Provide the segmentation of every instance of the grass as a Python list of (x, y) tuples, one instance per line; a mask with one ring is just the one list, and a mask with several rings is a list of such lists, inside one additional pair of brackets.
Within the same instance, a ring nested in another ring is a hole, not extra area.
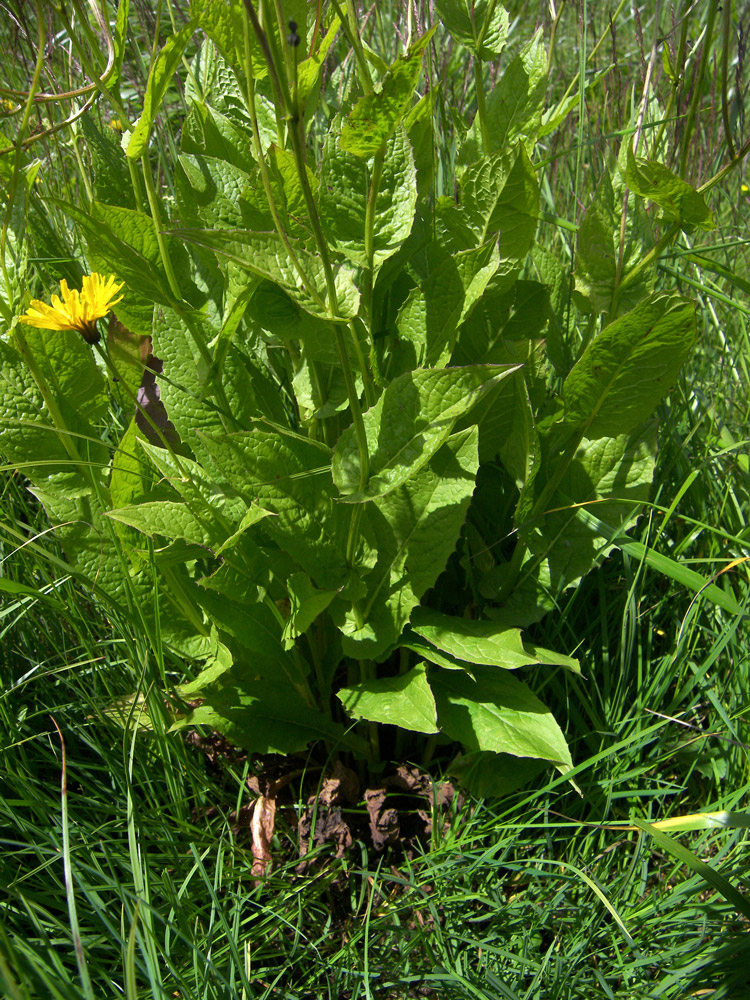
[[(12, 1000), (125, 997), (367, 1000), (410, 997), (565, 1000), (583, 997), (740, 1000), (750, 996), (746, 914), (726, 889), (748, 890), (747, 841), (742, 828), (671, 833), (672, 841), (623, 826), (699, 812), (742, 811), (750, 785), (747, 724), (750, 672), (747, 601), (735, 615), (634, 555), (616, 551), (535, 629), (533, 640), (581, 656), (584, 678), (558, 673), (538, 677), (536, 688), (560, 720), (572, 744), (575, 785), (546, 774), (506, 798), (456, 802), (446, 824), (435, 815), (432, 838), (408, 855), (373, 852), (362, 839), (339, 861), (330, 848), (315, 848), (300, 873), (297, 821), (311, 789), (294, 782), (277, 819), (272, 872), (258, 885), (242, 806), (250, 804), (247, 761), (226, 759), (215, 765), (166, 729), (161, 667), (176, 677), (180, 663), (162, 661), (131, 622), (106, 617), (70, 579), (40, 507), (25, 489), (21, 475), (7, 470), (0, 497), (2, 578), (32, 589), (5, 589), (0, 614), (0, 992)], [(746, 227), (750, 206), (734, 175), (712, 193), (718, 232), (686, 239), (662, 266), (663, 278), (698, 297), (702, 337), (689, 368), (661, 409), (659, 464), (652, 499), (634, 534), (683, 569), (694, 569), (729, 593), (747, 593), (750, 544), (747, 428), (750, 418)], [(581, 119), (571, 118), (546, 149), (545, 211), (575, 225), (613, 141), (636, 118), (653, 38), (666, 31), (676, 59), (682, 27), (619, 15), (616, 36), (585, 61), (608, 28), (604, 7), (584, 2), (558, 20), (551, 92), (559, 99), (580, 67), (585, 69)], [(696, 90), (705, 98), (691, 137), (689, 165), (696, 180), (711, 176), (723, 164), (722, 117), (711, 97), (720, 62), (698, 81), (700, 45), (686, 48), (682, 86), (671, 89), (662, 74), (658, 94), (670, 117), (670, 155), (677, 161), (685, 147), (682, 128)], [(448, 81), (440, 114), (473, 108), (472, 84), (461, 94), (460, 57), (451, 49), (435, 54), (432, 73)], [(124, 727), (113, 722), (107, 708), (135, 690), (147, 701), (155, 731), (140, 728), (137, 702)], [(549, 7), (509, 3), (521, 39), (530, 37), (537, 11), (549, 33)], [(16, 62), (7, 70), (9, 86), (24, 87), (32, 63), (20, 19)], [(180, 113), (179, 101), (160, 128), (158, 154), (168, 164)], [(60, 135), (44, 151), (50, 162), (82, 166)], [(540, 241), (570, 248), (572, 231), (542, 223)], [(731, 68), (741, 82), (731, 105), (740, 118), (746, 68), (734, 53)], [(456, 151), (446, 126), (438, 153), (447, 165)], [(43, 174), (46, 188), (62, 194), (60, 168)], [(693, 42), (705, 26), (705, 11), (688, 22)], [(587, 86), (612, 61), (605, 85)], [(373, 30), (391, 38), (381, 12)], [(705, 864), (726, 882), (707, 881)], [(145, 33), (139, 63), (149, 60)]]

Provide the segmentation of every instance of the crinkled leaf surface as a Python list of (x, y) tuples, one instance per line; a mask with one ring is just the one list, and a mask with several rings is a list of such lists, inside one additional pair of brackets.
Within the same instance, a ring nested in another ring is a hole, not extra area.
[[(652, 481), (656, 450), (655, 424), (649, 424), (630, 434), (581, 441), (575, 456), (548, 505), (550, 511), (543, 520), (521, 525), (521, 532), (528, 545), (528, 551), (517, 586), (503, 607), (492, 609), (490, 616), (500, 624), (521, 626), (533, 623), (554, 607), (564, 589), (574, 584), (611, 550), (613, 541), (637, 516), (640, 502), (648, 498)], [(487, 597), (492, 596), (488, 582)]]
[[(618, 261), (620, 253), (622, 198), (615, 183), (621, 178), (616, 174), (611, 176), (605, 169), (592, 201), (587, 208), (578, 230), (576, 251), (575, 288), (577, 302), (585, 311), (610, 312), (618, 283), (638, 265), (653, 246), (654, 236), (642, 204), (636, 199), (630, 199), (626, 218), (625, 237), (622, 255), (622, 270), (618, 280)], [(619, 298), (618, 313), (625, 312), (652, 291), (656, 275), (655, 265), (644, 269), (636, 280)]]
[(370, 459), (370, 477), (365, 489), (360, 489), (360, 460), (353, 426), (347, 429), (336, 444), (333, 457), (333, 479), (347, 502), (361, 502), (386, 495), (411, 478), (428, 462), (450, 435), (456, 421), (514, 370), (513, 366), (474, 365), (463, 368), (421, 369), (401, 375), (388, 386), (376, 404), (363, 415)]
[[(509, 25), (509, 16), (502, 4), (485, 0), (436, 0), (435, 10), (452, 37), (471, 50), (483, 60), (490, 60), (497, 57), (503, 50), (507, 37)], [(489, 14), (489, 22), (485, 25)]]
[(213, 461), (239, 495), (249, 504), (254, 502), (277, 516), (265, 518), (260, 527), (303, 568), (318, 587), (334, 589), (342, 585), (347, 573), (345, 554), (348, 516), (344, 508), (333, 500), (333, 488), (330, 476), (330, 452), (321, 444), (281, 429), (267, 427), (259, 422), (252, 430), (228, 435), (200, 435)]
[(486, 103), (488, 126), (488, 134), (483, 144), (477, 115), (459, 151), (458, 164), (468, 166), (480, 158), (483, 152), (492, 153), (506, 149), (519, 139), (531, 153), (541, 127), (547, 81), (547, 55), (540, 29), (534, 37), (506, 67), (499, 81), (490, 93)]
[(379, 89), (360, 98), (344, 124), (340, 139), (341, 148), (354, 155), (366, 159), (374, 155), (385, 141), (391, 136), (409, 109), (420, 74), (423, 54), (437, 26), (435, 24), (409, 48), (390, 68)]
[(296, 241), (290, 240), (294, 255), (302, 266), (310, 284), (305, 285), (278, 234), (236, 231), (219, 231), (182, 229), (178, 234), (185, 240), (214, 251), (221, 260), (235, 264), (252, 273), (276, 283), (296, 302), (312, 315), (328, 319), (343, 320), (356, 316), (359, 306), (359, 293), (354, 283), (351, 270), (343, 265), (334, 266), (337, 301), (336, 310), (328, 300), (324, 269), (320, 258), (309, 253)]
[[(337, 249), (356, 265), (367, 266), (368, 260), (365, 245), (366, 212), (372, 165), (339, 147), (335, 130), (326, 137), (319, 192), (320, 212), (327, 231), (331, 233)], [(387, 140), (374, 217), (373, 246), (373, 261), (375, 267), (394, 254), (410, 234), (417, 201), (416, 173), (411, 145), (405, 130), (399, 126)]]
[(478, 464), (476, 428), (469, 428), (451, 436), (421, 470), (393, 491), (367, 505), (364, 512), (364, 530), (376, 560), (374, 567), (362, 577), (366, 595), (360, 600), (360, 618), (341, 601), (333, 618), (341, 630), (344, 654), (360, 657), (379, 657), (395, 645), (412, 611), (443, 570), (457, 542), (474, 488)]
[(444, 261), (432, 270), (423, 284), (414, 288), (400, 309), (396, 321), (400, 344), (407, 342), (414, 345), (414, 367), (425, 365), (440, 365), (441, 360), (446, 361), (453, 347), (456, 329), (483, 294), (499, 263), (498, 252), (493, 239), (482, 245), (450, 255), (446, 253)]
[(663, 211), (666, 218), (678, 223), (684, 227), (695, 226), (705, 231), (714, 229), (716, 225), (713, 215), (701, 194), (687, 182), (678, 177), (667, 167), (655, 160), (634, 156), (631, 144), (628, 148), (626, 179), (628, 185), (632, 191), (658, 205)]
[(537, 226), (539, 190), (534, 169), (523, 146), (519, 146), (510, 152), (505, 151), (480, 159), (465, 172), (462, 179), (462, 201), (467, 221), (475, 233), (479, 244), (499, 235), (500, 256), (505, 260), (522, 261), (530, 249)]
[(343, 727), (333, 722), (329, 717), (307, 703), (284, 684), (261, 678), (243, 680), (235, 684), (230, 683), (235, 669), (222, 675), (223, 687), (208, 687), (201, 692), (204, 702), (172, 727), (178, 729), (196, 725), (206, 725), (221, 732), (234, 743), (254, 753), (276, 753), (287, 754), (304, 750), (309, 743), (324, 738), (339, 746), (348, 746), (362, 753), (362, 741), (352, 734), (347, 735)]

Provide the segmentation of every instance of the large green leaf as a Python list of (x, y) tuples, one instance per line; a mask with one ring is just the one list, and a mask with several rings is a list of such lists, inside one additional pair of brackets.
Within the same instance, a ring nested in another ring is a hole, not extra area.
[(505, 47), (509, 26), (509, 15), (503, 6), (494, 0), (436, 0), (435, 10), (452, 37), (474, 52), (480, 59), (489, 60), (497, 57)]
[(344, 124), (340, 139), (341, 149), (364, 159), (373, 156), (393, 133), (409, 109), (420, 74), (423, 54), (437, 26), (435, 25), (409, 47), (389, 69), (379, 89), (360, 98)]
[(306, 438), (257, 422), (252, 430), (226, 435), (200, 435), (211, 457), (231, 485), (248, 505), (254, 502), (277, 516), (265, 518), (261, 526), (266, 534), (294, 559), (317, 585), (325, 589), (335, 589), (342, 585), (348, 573), (344, 558), (348, 515), (345, 509), (333, 500), (333, 488), (330, 477), (330, 452), (324, 446)]
[(426, 465), (408, 481), (366, 507), (363, 518), (365, 536), (375, 563), (369, 573), (362, 573), (363, 593), (355, 610), (341, 601), (332, 606), (333, 617), (341, 630), (344, 654), (361, 658), (382, 656), (395, 645), (412, 611), (443, 570), (457, 542), (474, 488), (478, 464), (476, 428), (470, 428), (451, 436)]
[(420, 663), (407, 672), (394, 677), (363, 681), (356, 685), (340, 689), (337, 694), (349, 715), (371, 721), (398, 726), (404, 729), (424, 733), (433, 733), (437, 731), (437, 719), (435, 701), (428, 683), (425, 663)]
[[(210, 37), (230, 63), (235, 61), (235, 53), (238, 46), (244, 49), (245, 30), (245, 13), (241, 0), (199, 0), (190, 0), (190, 14), (199, 27)], [(253, 32), (249, 32), (248, 41), (256, 57), (253, 61), (253, 69), (260, 69), (259, 63), (263, 61), (254, 38)]]
[(509, 673), (488, 667), (475, 667), (475, 680), (461, 672), (438, 669), (431, 672), (430, 679), (437, 706), (439, 726), (442, 732), (461, 743), (470, 751), (487, 751), (549, 760), (562, 767), (569, 767), (572, 763), (564, 736), (552, 714), (531, 692), (528, 688)]
[(185, 48), (193, 34), (196, 24), (191, 20), (179, 31), (168, 40), (152, 62), (147, 83), (143, 111), (135, 125), (126, 147), (126, 155), (132, 159), (138, 159), (147, 149), (153, 125), (173, 76), (180, 62)]
[(447, 615), (427, 608), (416, 608), (410, 619), (411, 629), (439, 649), (469, 664), (483, 664), (512, 670), (538, 663), (545, 663), (562, 665), (580, 674), (578, 660), (533, 646), (526, 647), (521, 638), (520, 629), (503, 627), (492, 621), (479, 621)]
[[(321, 218), (337, 249), (354, 263), (363, 266), (368, 264), (365, 242), (366, 214), (371, 171), (361, 159), (341, 149), (337, 142), (337, 132), (332, 129), (326, 136), (319, 194)], [(410, 143), (404, 128), (398, 127), (387, 141), (374, 215), (373, 260), (376, 267), (393, 255), (410, 234), (417, 201), (416, 172)]]
[(369, 479), (364, 489), (360, 489), (360, 460), (354, 428), (350, 427), (339, 438), (333, 454), (333, 477), (346, 502), (361, 502), (384, 496), (406, 482), (425, 466), (450, 435), (456, 421), (514, 370), (513, 366), (476, 365), (463, 368), (421, 369), (401, 375), (388, 386), (376, 404), (364, 414), (364, 425), (370, 458)]
[(114, 128), (100, 124), (94, 112), (88, 112), (80, 118), (80, 127), (91, 162), (93, 176), (92, 181), (96, 201), (133, 209), (135, 205), (132, 185), (128, 169), (128, 164), (120, 143), (120, 134)]
[(252, 137), (249, 130), (240, 128), (219, 111), (206, 103), (194, 103), (186, 118), (181, 134), (181, 150), (185, 153), (199, 154), (224, 160), (249, 173), (255, 165), (252, 149)]
[[(45, 405), (43, 396), (21, 354), (9, 340), (0, 338), (0, 443), (0, 451), (7, 462), (12, 464), (36, 483), (43, 483), (48, 477), (71, 472), (71, 461)], [(69, 333), (64, 336), (80, 338), (77, 333)]]
[(182, 441), (190, 446), (198, 457), (202, 456), (202, 444), (197, 432), (219, 433), (246, 425), (246, 421), (263, 413), (256, 394), (252, 373), (244, 363), (239, 351), (230, 344), (222, 369), (222, 379), (218, 384), (213, 374), (211, 353), (208, 346), (216, 332), (204, 313), (188, 309), (175, 310), (166, 307), (156, 310), (153, 327), (154, 352), (163, 362), (163, 375), (159, 377), (161, 400)]
[(522, 261), (531, 247), (537, 224), (539, 199), (539, 190), (534, 169), (523, 145), (508, 151), (503, 151), (481, 159), (468, 169), (462, 177), (462, 201), (467, 221), (475, 233), (478, 245), (499, 234), (500, 255), (503, 260)]
[(694, 226), (705, 231), (714, 229), (716, 225), (713, 215), (701, 194), (685, 181), (678, 177), (667, 167), (657, 161), (634, 156), (631, 143), (628, 149), (626, 180), (631, 190), (661, 207), (666, 218), (677, 223), (684, 228)]
[(396, 320), (400, 349), (403, 356), (405, 343), (413, 345), (413, 367), (434, 366), (442, 367), (447, 361), (453, 348), (456, 330), (483, 294), (499, 263), (495, 240), (490, 240), (481, 246), (449, 255), (431, 271), (424, 283), (414, 288), (402, 305)]
[[(655, 425), (651, 424), (631, 434), (582, 441), (558, 488), (547, 504), (548, 513), (543, 519), (520, 525), (520, 532), (528, 547), (517, 585), (502, 607), (490, 609), (489, 615), (500, 624), (514, 626), (532, 624), (554, 607), (565, 588), (573, 585), (613, 548), (613, 542), (638, 515), (640, 503), (648, 498), (652, 481), (656, 450)], [(481, 586), (486, 598), (494, 597), (506, 567), (500, 565), (485, 578)]]
[(648, 418), (661, 400), (671, 389), (695, 341), (696, 328), (694, 303), (674, 293), (657, 293), (606, 327), (588, 346), (564, 383), (565, 418), (571, 423), (579, 425), (588, 437), (613, 436), (628, 432)]
[(263, 211), (257, 207), (257, 199), (252, 196), (257, 191), (259, 180), (257, 174), (253, 176), (238, 166), (216, 157), (182, 153), (179, 159), (179, 167), (175, 177), (184, 217), (188, 220), (200, 219), (203, 224), (213, 228), (269, 230), (273, 228), (273, 220), (267, 208)]
[(315, 588), (307, 576), (302, 573), (294, 573), (289, 576), (287, 583), (290, 605), (290, 613), (285, 623), (283, 634), (286, 646), (290, 648), (294, 643), (294, 639), (306, 632), (318, 617), (328, 607), (338, 591), (334, 590), (323, 591)]

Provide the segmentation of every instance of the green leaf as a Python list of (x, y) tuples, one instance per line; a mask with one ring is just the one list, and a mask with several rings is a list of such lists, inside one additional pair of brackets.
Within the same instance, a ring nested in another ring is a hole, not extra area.
[(286, 621), (283, 632), (283, 638), (287, 649), (294, 645), (294, 639), (305, 632), (311, 627), (315, 620), (329, 605), (338, 592), (337, 590), (320, 590), (314, 587), (308, 577), (302, 573), (293, 573), (288, 577), (287, 584), (291, 608), (290, 614)]
[(184, 502), (159, 500), (121, 507), (107, 512), (107, 516), (153, 538), (158, 534), (169, 540), (180, 539), (209, 548), (214, 546), (219, 538), (226, 534), (217, 524), (196, 514)]
[[(244, 12), (241, 0), (206, 0), (190, 0), (190, 14), (196, 25), (202, 29), (217, 46), (226, 59), (231, 63), (235, 62), (235, 52), (238, 46), (244, 47)], [(252, 46), (253, 37), (250, 41)]]
[(531, 646), (526, 647), (522, 641), (520, 629), (502, 627), (491, 621), (479, 621), (451, 616), (426, 608), (417, 608), (412, 615), (409, 623), (414, 631), (440, 650), (470, 664), (484, 664), (510, 670), (542, 662), (562, 665), (580, 674), (580, 668), (577, 660)]
[(716, 228), (715, 220), (702, 194), (659, 162), (634, 155), (632, 144), (628, 147), (627, 160), (626, 181), (631, 190), (640, 196), (657, 204), (663, 211), (665, 218), (677, 223), (683, 228), (694, 226), (706, 231)]
[(364, 531), (376, 564), (369, 573), (361, 573), (366, 595), (359, 603), (359, 611), (344, 609), (343, 601), (331, 606), (332, 615), (343, 634), (342, 641), (344, 654), (366, 659), (382, 656), (395, 645), (412, 611), (443, 570), (457, 542), (474, 488), (478, 464), (476, 427), (453, 434), (421, 470), (401, 486), (366, 507), (363, 519)]
[(567, 420), (582, 427), (588, 437), (613, 436), (627, 432), (648, 418), (661, 400), (671, 389), (694, 343), (696, 336), (695, 304), (675, 293), (657, 293), (606, 327), (588, 346), (566, 380), (563, 388)]
[(515, 150), (501, 152), (481, 159), (464, 173), (462, 180), (462, 201), (467, 221), (475, 233), (478, 245), (499, 234), (500, 257), (504, 260), (511, 260), (519, 263), (524, 260), (531, 247), (536, 230), (539, 204), (539, 189), (534, 169), (523, 146), (519, 145)]
[(305, 283), (296, 269), (282, 240), (276, 233), (261, 233), (234, 231), (227, 233), (217, 231), (181, 229), (178, 234), (184, 240), (214, 251), (221, 260), (230, 262), (251, 273), (272, 281), (285, 291), (293, 301), (314, 316), (335, 321), (343, 321), (356, 316), (359, 306), (359, 292), (354, 283), (352, 272), (342, 264), (334, 268), (337, 303), (336, 310), (329, 301), (323, 264), (320, 257), (308, 253), (297, 240), (288, 241), (297, 260), (301, 265), (310, 283)]
[(363, 417), (370, 459), (370, 477), (364, 489), (360, 489), (359, 452), (353, 427), (349, 427), (338, 440), (333, 455), (333, 478), (345, 502), (352, 503), (372, 500), (386, 495), (411, 478), (428, 463), (451, 433), (455, 422), (514, 370), (513, 366), (476, 365), (463, 368), (421, 369), (401, 375), (387, 387), (378, 401)]
[[(112, 461), (112, 472), (110, 486), (111, 502), (114, 508), (127, 506), (146, 491), (151, 480), (150, 471), (139, 445), (140, 435), (134, 417), (118, 445)], [(130, 556), (137, 561), (139, 557), (137, 550), (142, 547), (142, 540), (137, 532), (117, 521), (116, 530), (121, 543)]]
[(456, 671), (434, 670), (431, 674), (431, 684), (437, 705), (439, 726), (442, 732), (461, 743), (470, 751), (487, 751), (550, 760), (559, 765), (571, 765), (570, 754), (563, 734), (551, 713), (531, 692), (527, 687), (506, 671), (498, 671), (488, 667), (476, 667), (475, 679)]
[[(576, 246), (575, 295), (576, 302), (584, 311), (609, 312), (618, 283), (622, 281), (653, 247), (653, 233), (642, 204), (635, 199), (630, 199), (626, 222), (621, 271), (618, 277), (618, 262), (620, 254), (621, 217), (623, 200), (612, 181), (620, 181), (616, 173), (613, 179), (605, 169), (592, 201), (586, 211), (579, 227)], [(618, 312), (628, 311), (653, 290), (656, 274), (655, 265), (645, 270), (619, 300)]]
[(345, 558), (348, 518), (344, 508), (333, 500), (333, 488), (330, 477), (330, 452), (323, 445), (279, 428), (257, 422), (252, 430), (228, 435), (200, 435), (206, 449), (233, 488), (249, 504), (255, 502), (277, 516), (266, 518), (262, 523), (262, 530), (296, 561), (315, 583), (325, 589), (336, 589), (342, 585), (348, 573)]
[(320, 88), (325, 60), (339, 30), (341, 23), (339, 16), (335, 14), (326, 33), (321, 39), (316, 52), (299, 63), (297, 69), (297, 87), (298, 101), (308, 120), (317, 103), (318, 93)]
[(437, 733), (437, 719), (435, 701), (428, 683), (425, 663), (420, 663), (410, 670), (395, 677), (364, 681), (354, 686), (340, 689), (337, 695), (349, 715), (370, 721), (398, 726), (403, 729), (423, 733)]
[(254, 176), (241, 168), (221, 158), (184, 153), (179, 156), (179, 165), (175, 178), (183, 217), (189, 220), (201, 220), (208, 228), (273, 229), (273, 221), (267, 206), (264, 211), (258, 207), (256, 193), (260, 182), (256, 172)]
[(491, 0), (436, 0), (435, 10), (452, 37), (466, 47), (471, 49), (482, 60), (492, 60), (500, 54), (505, 46), (509, 27), (509, 15), (502, 5)]
[(203, 452), (199, 431), (219, 433), (246, 425), (247, 420), (263, 414), (255, 393), (254, 381), (238, 350), (230, 344), (223, 364), (221, 382), (217, 385), (212, 366), (212, 358), (208, 345), (216, 333), (207, 316), (198, 311), (185, 308), (178, 311), (165, 307), (156, 311), (153, 326), (154, 353), (163, 361), (163, 375), (158, 378), (162, 402), (182, 441), (190, 446), (197, 457), (202, 458)]
[(197, 23), (192, 20), (168, 40), (152, 62), (147, 83), (143, 111), (135, 125), (126, 148), (126, 155), (132, 159), (138, 159), (147, 148), (155, 119), (174, 74), (181, 60), (184, 50), (193, 34)]
[(433, 269), (423, 284), (414, 288), (400, 308), (396, 321), (400, 345), (413, 344), (413, 367), (430, 366), (444, 367), (453, 348), (456, 330), (483, 294), (499, 263), (499, 259), (494, 239), (477, 247), (446, 256), (443, 262)]
[(364, 159), (373, 156), (391, 135), (409, 110), (420, 74), (423, 54), (438, 25), (434, 25), (428, 31), (410, 46), (407, 52), (400, 56), (390, 68), (383, 81), (380, 89), (362, 97), (349, 115), (342, 130), (340, 141), (342, 149)]
[(122, 69), (126, 47), (130, 0), (120, 0), (118, 6), (113, 37), (114, 61), (112, 74), (106, 81), (107, 87), (119, 97), (120, 91), (120, 82), (122, 74)]
[(93, 176), (92, 180), (96, 201), (128, 208), (135, 209), (135, 201), (127, 161), (121, 146), (119, 133), (113, 128), (100, 125), (94, 113), (89, 111), (80, 118), (80, 125), (86, 148), (91, 160)]
[[(520, 525), (521, 534), (529, 549), (516, 587), (502, 607), (489, 610), (487, 615), (502, 625), (527, 625), (538, 620), (556, 605), (564, 589), (573, 585), (618, 544), (617, 538), (638, 515), (641, 503), (648, 498), (652, 481), (656, 450), (655, 424), (650, 424), (629, 435), (582, 440), (557, 490), (548, 502), (546, 515), (543, 520)], [(494, 597), (492, 573), (482, 582), (482, 593), (487, 597)], [(504, 567), (498, 565), (496, 587), (502, 582)], [(501, 528), (500, 538), (507, 534), (507, 528)]]
[[(337, 249), (355, 264), (366, 266), (368, 262), (365, 246), (366, 212), (371, 170), (361, 159), (341, 149), (338, 144), (336, 129), (331, 129), (326, 137), (320, 187), (320, 206), (321, 218)], [(416, 172), (410, 142), (404, 129), (398, 126), (387, 142), (376, 203), (373, 239), (373, 260), (376, 268), (396, 252), (411, 232), (417, 201)]]
[[(100, 206), (94, 203), (89, 213), (67, 202), (57, 202), (63, 212), (73, 220), (86, 241), (91, 269), (104, 274), (113, 274), (127, 285), (126, 297), (115, 309), (116, 314), (129, 329), (141, 335), (150, 335), (153, 303), (167, 304), (172, 297), (167, 278), (162, 266), (153, 220), (145, 214), (115, 206)], [(179, 252), (185, 253), (178, 243), (173, 243), (174, 248)]]
[(38, 483), (69, 469), (70, 458), (56, 430), (39, 389), (21, 354), (8, 339), (0, 338), (0, 441), (0, 452), (8, 463), (19, 469), (23, 475)]
[(223, 160), (232, 164), (247, 172), (251, 172), (256, 165), (253, 157), (251, 133), (246, 129), (242, 129), (213, 107), (203, 103), (194, 103), (184, 123), (181, 134), (181, 150), (185, 153), (198, 154)]

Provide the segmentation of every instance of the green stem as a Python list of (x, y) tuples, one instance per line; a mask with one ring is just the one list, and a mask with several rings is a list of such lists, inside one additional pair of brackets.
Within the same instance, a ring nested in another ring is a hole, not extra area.
[(245, 27), (245, 54), (247, 81), (247, 106), (251, 120), (256, 159), (258, 163), (264, 190), (276, 231), (306, 291), (321, 309), (325, 309), (325, 304), (291, 246), (290, 242), (282, 223), (274, 197), (262, 147), (255, 103), (255, 84), (249, 47), (249, 37)]
[(142, 172), (151, 215), (153, 222), (162, 262), (170, 289), (177, 302), (181, 301), (182, 297), (177, 279), (174, 270), (165, 235), (162, 231), (162, 223), (157, 194), (154, 186), (148, 159), (147, 149), (141, 157)]
[[(379, 363), (374, 334), (374, 235), (378, 194), (382, 178), (385, 155), (385, 142), (374, 155), (366, 208), (364, 242), (366, 266), (363, 276), (363, 305), (368, 324), (368, 330), (370, 345), (370, 356), (374, 375), (379, 384), (383, 382), (379, 374)], [(369, 406), (375, 405), (374, 390), (366, 366), (363, 366), (363, 377), (365, 377), (365, 389)]]
[(475, 54), (473, 59), (473, 63), (477, 108), (477, 114), (479, 121), (483, 152), (486, 157), (489, 153), (489, 125), (487, 117), (486, 103), (484, 90), (483, 69), (483, 62), (479, 56)]
[(680, 230), (680, 225), (674, 222), (665, 232), (650, 251), (625, 275), (613, 294), (612, 303), (608, 317), (608, 323), (613, 318), (623, 292), (637, 281), (641, 273), (655, 261)]
[(361, 85), (365, 94), (373, 93), (374, 87), (369, 67), (359, 34), (357, 19), (357, 14), (353, 0), (349, 0), (346, 7), (346, 12), (343, 11), (338, 0), (330, 0), (341, 22), (342, 29), (354, 53)]

